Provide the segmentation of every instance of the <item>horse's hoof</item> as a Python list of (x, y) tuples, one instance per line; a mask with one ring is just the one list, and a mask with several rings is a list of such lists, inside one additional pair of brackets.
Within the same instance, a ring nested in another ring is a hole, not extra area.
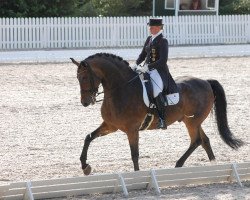
[(84, 175), (89, 175), (91, 173), (91, 169), (92, 170), (90, 165), (88, 164), (84, 170), (83, 168)]
[(217, 163), (216, 159), (213, 159), (210, 161), (211, 165), (217, 165)]

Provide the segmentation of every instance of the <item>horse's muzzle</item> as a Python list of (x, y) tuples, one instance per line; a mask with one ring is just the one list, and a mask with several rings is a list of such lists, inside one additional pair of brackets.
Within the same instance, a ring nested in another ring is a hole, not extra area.
[(95, 98), (91, 97), (89, 98), (81, 98), (81, 104), (85, 107), (89, 106), (91, 104), (92, 106), (95, 102)]
[(89, 106), (91, 104), (89, 103), (88, 103), (81, 101), (82, 105), (85, 107)]

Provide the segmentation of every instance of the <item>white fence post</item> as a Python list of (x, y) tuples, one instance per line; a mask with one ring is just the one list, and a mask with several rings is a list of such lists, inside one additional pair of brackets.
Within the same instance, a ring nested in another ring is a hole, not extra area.
[(249, 35), (250, 31), (250, 15), (247, 15), (246, 18), (247, 26), (247, 30), (246, 28), (247, 32), (246, 33), (248, 37), (247, 38), (247, 43), (250, 43), (250, 33)]

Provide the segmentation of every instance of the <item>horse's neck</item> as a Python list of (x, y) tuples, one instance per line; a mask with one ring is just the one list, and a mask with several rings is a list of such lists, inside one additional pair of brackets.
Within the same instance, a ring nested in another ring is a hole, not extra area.
[(100, 67), (100, 75), (102, 80), (102, 84), (105, 91), (109, 91), (119, 87), (121, 87), (130, 79), (131, 75), (131, 74), (129, 71), (129, 69), (123, 68), (119, 69), (118, 67), (110, 65), (106, 65), (108, 66), (104, 66)]

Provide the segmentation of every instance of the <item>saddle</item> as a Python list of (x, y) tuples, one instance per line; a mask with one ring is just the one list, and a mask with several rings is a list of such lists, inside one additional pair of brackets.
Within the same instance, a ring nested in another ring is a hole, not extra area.
[[(149, 74), (145, 73), (146, 74), (140, 74), (139, 76), (142, 84), (143, 90), (143, 98), (145, 105), (149, 108), (147, 113), (143, 121), (142, 122), (140, 127), (139, 130), (146, 130), (151, 124), (154, 118), (153, 111), (156, 107), (154, 103), (153, 89)], [(163, 92), (165, 101), (165, 106), (167, 106), (176, 105), (179, 101), (180, 97), (177, 88), (178, 87), (174, 87), (177, 89), (174, 92), (175, 93), (169, 93), (167, 89), (164, 88)]]
[[(154, 107), (154, 103), (153, 90), (152, 85), (150, 81), (150, 76), (146, 73), (144, 74), (140, 74), (140, 77), (139, 75), (142, 84), (143, 90), (143, 98), (144, 102), (147, 107), (152, 108)], [(167, 92), (170, 90), (164, 89), (163, 94), (164, 92), (165, 102), (165, 106), (167, 106), (176, 105), (179, 101), (179, 97), (180, 99), (179, 93), (177, 89), (173, 92), (171, 93)]]

